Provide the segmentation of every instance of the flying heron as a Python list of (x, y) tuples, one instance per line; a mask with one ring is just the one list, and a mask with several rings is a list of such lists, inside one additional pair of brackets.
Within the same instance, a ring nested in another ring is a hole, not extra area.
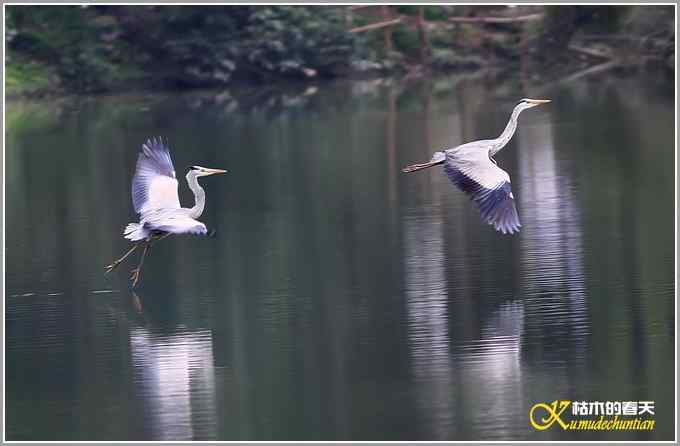
[(205, 202), (205, 192), (198, 182), (198, 178), (215, 174), (225, 173), (226, 170), (209, 168), (198, 166), (191, 166), (186, 176), (187, 182), (195, 197), (195, 205), (191, 208), (182, 208), (179, 201), (177, 180), (167, 144), (162, 139), (151, 138), (142, 145), (142, 150), (139, 154), (132, 183), (132, 198), (134, 210), (139, 214), (139, 223), (129, 223), (123, 232), (125, 238), (135, 243), (122, 257), (105, 268), (107, 273), (113, 270), (139, 247), (144, 246), (139, 265), (132, 270), (131, 280), (133, 288), (138, 283), (144, 259), (152, 244), (173, 234), (213, 235), (214, 231), (209, 233), (205, 225), (196, 219), (203, 213)]
[(406, 173), (420, 170), (443, 164), (445, 172), (456, 186), (469, 195), (479, 208), (483, 220), (504, 234), (518, 232), (521, 226), (510, 185), (510, 178), (507, 172), (499, 167), (493, 156), (503, 148), (509, 142), (516, 130), (518, 117), (522, 111), (551, 101), (550, 100), (532, 99), (524, 98), (516, 105), (502, 134), (496, 139), (474, 141), (442, 151), (435, 152), (430, 162), (410, 165), (401, 170)]

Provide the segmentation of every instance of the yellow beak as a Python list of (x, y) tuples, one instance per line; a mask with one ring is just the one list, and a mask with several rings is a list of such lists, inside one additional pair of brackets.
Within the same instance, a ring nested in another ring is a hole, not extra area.
[(226, 171), (228, 170), (218, 169), (204, 168), (205, 173), (206, 171), (205, 175), (220, 174), (228, 172)]
[(551, 102), (551, 100), (547, 99), (526, 99), (526, 101), (530, 103), (535, 105), (539, 105)]

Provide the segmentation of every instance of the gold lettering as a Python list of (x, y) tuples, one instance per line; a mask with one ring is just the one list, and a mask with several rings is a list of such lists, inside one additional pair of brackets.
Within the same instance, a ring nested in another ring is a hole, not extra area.
[[(548, 429), (556, 421), (565, 430), (569, 429), (569, 426), (559, 416), (564, 412), (571, 402), (569, 401), (565, 401), (555, 400), (549, 405), (545, 403), (537, 403), (530, 409), (529, 414), (530, 422), (533, 427), (538, 430), (543, 430)], [(534, 412), (539, 408), (547, 412), (547, 417), (540, 418), (540, 425), (534, 417)]]

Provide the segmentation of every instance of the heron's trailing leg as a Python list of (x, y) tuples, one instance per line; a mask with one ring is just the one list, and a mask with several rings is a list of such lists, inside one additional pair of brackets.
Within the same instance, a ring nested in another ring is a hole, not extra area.
[(434, 153), (432, 158), (429, 162), (425, 163), (415, 164), (407, 166), (402, 169), (402, 172), (407, 173), (416, 171), (432, 167), (436, 165), (444, 163), (446, 159), (445, 153), (440, 151)]
[(151, 242), (146, 242), (144, 249), (142, 253), (138, 267), (132, 270), (131, 273), (130, 279), (132, 282), (133, 289), (137, 284), (139, 280), (141, 273), (141, 269), (146, 255), (151, 246)]
[(152, 238), (145, 243), (144, 250), (140, 259), (140, 262), (137, 268), (133, 269), (131, 272), (132, 287), (134, 288), (138, 282), (141, 275), (141, 270), (145, 257), (147, 253), (150, 249), (153, 243), (160, 241), (166, 238), (172, 234), (170, 233), (166, 233), (161, 235), (157, 235), (157, 237), (155, 240)]
[(112, 271), (119, 266), (119, 264), (123, 261), (130, 255), (139, 247), (141, 243), (137, 243), (133, 245), (131, 249), (126, 252), (122, 257), (116, 260), (111, 264), (107, 266), (106, 265), (106, 270), (105, 274), (107, 274)]

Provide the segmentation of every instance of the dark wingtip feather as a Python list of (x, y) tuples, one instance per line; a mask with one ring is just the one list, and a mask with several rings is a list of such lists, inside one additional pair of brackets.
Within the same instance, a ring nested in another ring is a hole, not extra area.
[[(172, 177), (174, 169), (166, 139), (164, 144), (162, 137), (150, 137), (142, 146), (142, 155), (151, 162), (158, 173)], [(141, 157), (139, 161), (143, 161)]]
[(489, 223), (494, 225), (494, 228), (498, 231), (504, 234), (509, 234), (511, 235), (518, 232), (521, 226), (517, 212), (511, 198), (507, 197), (504, 203), (499, 208), (495, 216)]
[(505, 182), (501, 183), (494, 189), (487, 189), (454, 166), (446, 162), (444, 168), (446, 173), (454, 184), (469, 195), (473, 201), (477, 204), (482, 220), (487, 223), (493, 226), (495, 230), (504, 234), (512, 234), (518, 232), (520, 227), (519, 219), (509, 183)]

